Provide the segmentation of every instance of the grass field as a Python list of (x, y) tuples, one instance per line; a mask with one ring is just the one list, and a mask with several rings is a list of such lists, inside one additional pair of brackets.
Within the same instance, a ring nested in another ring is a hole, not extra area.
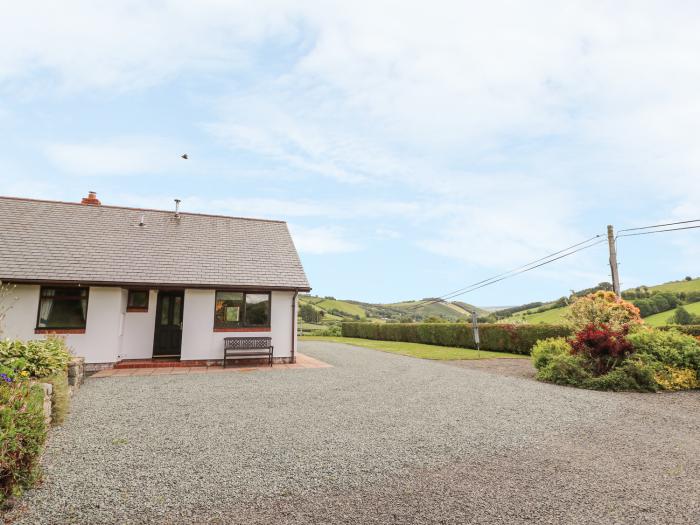
[(676, 293), (681, 292), (700, 291), (700, 279), (694, 279), (690, 281), (682, 281), (672, 282), (654, 286), (649, 287), (650, 291), (669, 292), (674, 292)]
[[(349, 316), (354, 316), (356, 315), (364, 319), (366, 316), (365, 310), (359, 306), (345, 301), (334, 299), (328, 299), (304, 296), (300, 296), (300, 303), (302, 304), (306, 303), (311, 304), (317, 308), (326, 312), (326, 317), (328, 317), (331, 310), (335, 310), (343, 312)], [(332, 316), (331, 318), (340, 321), (341, 317)]]
[(386, 341), (380, 341), (356, 338), (305, 336), (300, 339), (306, 341), (323, 341), (348, 344), (417, 358), (435, 360), (462, 360), (504, 358), (529, 358), (525, 356), (501, 352), (481, 351), (479, 355), (478, 350), (413, 343)]
[(567, 310), (567, 307), (562, 307), (545, 311), (545, 312), (520, 315), (516, 316), (530, 323), (536, 323), (557, 324), (561, 323), (564, 319), (563, 317)]
[[(675, 313), (675, 309), (663, 312), (644, 318), (644, 322), (652, 326), (660, 326), (670, 324), (670, 319)], [(700, 316), (700, 302), (688, 304), (683, 306), (689, 313)]]

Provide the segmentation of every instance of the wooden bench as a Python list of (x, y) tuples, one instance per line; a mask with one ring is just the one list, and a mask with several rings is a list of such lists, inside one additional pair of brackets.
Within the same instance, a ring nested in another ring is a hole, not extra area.
[(269, 361), (269, 365), (272, 366), (273, 358), (273, 347), (271, 341), (271, 337), (228, 337), (224, 339), (224, 354), (223, 367), (226, 368), (228, 359), (242, 359), (266, 357)]

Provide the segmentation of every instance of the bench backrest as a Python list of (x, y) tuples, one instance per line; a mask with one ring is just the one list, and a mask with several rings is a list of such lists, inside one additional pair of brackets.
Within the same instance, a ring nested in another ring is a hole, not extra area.
[(234, 349), (263, 349), (271, 347), (271, 337), (226, 337), (224, 340), (226, 350)]

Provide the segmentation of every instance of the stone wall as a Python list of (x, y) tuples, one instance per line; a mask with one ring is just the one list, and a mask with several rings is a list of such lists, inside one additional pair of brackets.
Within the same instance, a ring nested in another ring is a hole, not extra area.
[(84, 382), (85, 368), (84, 357), (74, 357), (71, 361), (68, 366), (68, 382), (71, 389), (71, 394), (75, 390), (79, 389)]

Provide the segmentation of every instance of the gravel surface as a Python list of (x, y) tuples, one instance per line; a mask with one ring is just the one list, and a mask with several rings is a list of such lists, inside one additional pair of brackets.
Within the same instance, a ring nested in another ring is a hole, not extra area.
[(536, 370), (530, 359), (514, 358), (498, 358), (496, 359), (462, 360), (446, 361), (442, 362), (458, 367), (481, 371), (493, 374), (530, 379), (534, 379), (536, 375)]
[(331, 364), (334, 368), (285, 370), (240, 374), (203, 374), (89, 379), (76, 397), (66, 425), (52, 433), (44, 458), (45, 482), (28, 493), (11, 517), (22, 523), (348, 523), (700, 523), (700, 392), (654, 395), (601, 393), (560, 387), (366, 349), (321, 342), (303, 342), (302, 352)]

